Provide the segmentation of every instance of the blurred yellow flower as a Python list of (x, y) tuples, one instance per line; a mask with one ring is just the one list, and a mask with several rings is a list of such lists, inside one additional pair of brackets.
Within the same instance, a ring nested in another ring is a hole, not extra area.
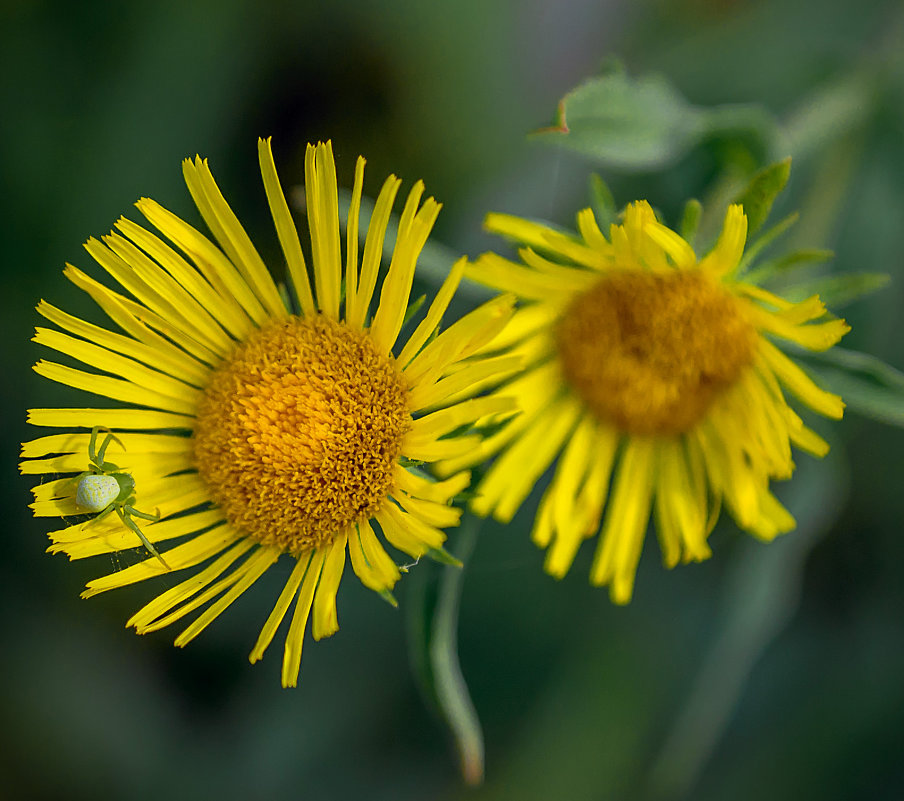
[[(490, 395), (516, 397), (523, 411), (472, 451), (439, 464), (441, 476), (496, 456), (483, 478), (472, 506), (475, 512), (509, 522), (543, 472), (555, 461), (557, 468), (536, 515), (532, 539), (547, 550), (546, 570), (561, 578), (569, 569), (583, 540), (600, 532), (590, 580), (609, 587), (613, 602), (628, 603), (651, 511), (666, 566), (710, 557), (707, 539), (724, 502), (739, 526), (765, 541), (793, 528), (796, 522), (769, 490), (770, 479), (789, 478), (794, 470), (790, 444), (822, 457), (829, 445), (805, 425), (785, 401), (782, 387), (819, 414), (840, 419), (844, 406), (841, 399), (822, 390), (770, 340), (775, 336), (816, 351), (830, 348), (850, 329), (843, 320), (831, 318), (817, 296), (794, 304), (736, 277), (748, 230), (741, 206), (730, 206), (714, 250), (700, 260), (685, 239), (658, 222), (646, 201), (629, 205), (622, 225), (613, 225), (606, 240), (589, 208), (577, 214), (580, 237), (563, 234), (540, 224), (501, 214), (488, 215), (486, 228), (523, 244), (519, 263), (488, 252), (467, 270), (473, 280), (517, 295), (522, 302), (511, 322), (489, 348), (525, 358), (525, 370)], [(495, 415), (483, 422), (498, 422), (506, 416)]]
[[(126, 404), (117, 408), (31, 409), (29, 423), (54, 428), (111, 429), (117, 434), (104, 455), (133, 477), (138, 505), (160, 521), (141, 525), (146, 537), (162, 554), (90, 582), (84, 597), (162, 575), (170, 569), (190, 571), (187, 578), (162, 592), (128, 621), (140, 634), (162, 628), (205, 605), (206, 609), (175, 639), (178, 646), (187, 644), (281, 558), (290, 557), (295, 563), (251, 653), (251, 662), (259, 661), (294, 599), (282, 666), (282, 685), (296, 685), (308, 617), (316, 640), (337, 631), (336, 596), (348, 551), (354, 572), (366, 586), (386, 596), (401, 574), (374, 531), (374, 520), (386, 541), (410, 556), (440, 555), (446, 527), (457, 525), (461, 512), (448, 503), (469, 484), (469, 472), (456, 470), (447, 481), (435, 482), (413, 464), (459, 457), (477, 445), (477, 435), (448, 436), (478, 418), (514, 408), (507, 398), (468, 399), (474, 379), (511, 374), (520, 360), (469, 358), (499, 332), (511, 315), (512, 297), (488, 302), (435, 337), (436, 330), (463, 274), (464, 260), (456, 264), (423, 318), (394, 356), (406, 313), (415, 265), (441, 207), (416, 183), (404, 205), (391, 261), (371, 318), (387, 223), (401, 182), (391, 175), (380, 190), (359, 263), (358, 223), (365, 159), (358, 158), (343, 263), (335, 166), (330, 143), (306, 148), (305, 187), (313, 269), (312, 285), (295, 226), (277, 176), (269, 141), (259, 141), (259, 157), (265, 190), (299, 311), (296, 315), (220, 192), (204, 159), (184, 161), (184, 179), (217, 244), (149, 198), (138, 201), (137, 208), (175, 248), (147, 229), (122, 217), (111, 235), (86, 243), (88, 252), (128, 294), (120, 294), (68, 264), (64, 274), (98, 303), (122, 333), (83, 321), (42, 301), (37, 310), (62, 330), (38, 328), (35, 341), (88, 365), (92, 372), (41, 360), (34, 369), (48, 379)], [(81, 558), (140, 546), (137, 534), (110, 515), (52, 532), (50, 551)], [(89, 434), (65, 432), (24, 443), (22, 471), (31, 474), (81, 473), (87, 469)], [(63, 477), (35, 486), (35, 516), (64, 517), (82, 513), (73, 479)]]

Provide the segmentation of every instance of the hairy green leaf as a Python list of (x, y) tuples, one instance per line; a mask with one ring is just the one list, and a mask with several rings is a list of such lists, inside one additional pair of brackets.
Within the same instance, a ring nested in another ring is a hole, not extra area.
[(590, 175), (590, 189), (592, 202), (598, 225), (604, 234), (608, 233), (610, 226), (617, 221), (617, 209), (613, 194), (603, 178), (597, 172)]
[(755, 174), (743, 192), (735, 199), (736, 203), (742, 204), (748, 219), (748, 234), (752, 234), (759, 230), (768, 217), (775, 199), (784, 188), (790, 175), (791, 159), (787, 158), (779, 162), (769, 165)]
[(679, 232), (683, 239), (692, 247), (694, 246), (699, 226), (702, 213), (702, 204), (697, 199), (690, 199), (685, 203), (679, 228)]
[(821, 353), (801, 352), (802, 358), (808, 362), (808, 368), (821, 379), (824, 386), (841, 396), (849, 410), (870, 418), (904, 428), (904, 374), (872, 355), (836, 347)]
[(554, 125), (532, 133), (534, 139), (578, 152), (605, 166), (626, 171), (650, 171), (673, 164), (707, 137), (721, 135), (753, 141), (756, 151), (765, 156), (771, 148), (775, 125), (769, 116), (757, 106), (722, 106), (708, 109), (690, 104), (663, 77), (651, 75), (633, 79), (623, 71), (616, 70), (586, 81), (567, 94), (559, 103)]
[(841, 308), (865, 296), (881, 289), (891, 281), (889, 274), (879, 273), (848, 273), (838, 275), (821, 277), (787, 286), (783, 290), (782, 295), (791, 301), (799, 301), (814, 295), (819, 295), (821, 300), (831, 309)]
[(833, 251), (824, 249), (799, 249), (775, 258), (764, 261), (755, 269), (750, 271), (744, 279), (751, 283), (763, 284), (772, 279), (780, 279), (788, 273), (799, 267), (827, 262), (834, 257)]

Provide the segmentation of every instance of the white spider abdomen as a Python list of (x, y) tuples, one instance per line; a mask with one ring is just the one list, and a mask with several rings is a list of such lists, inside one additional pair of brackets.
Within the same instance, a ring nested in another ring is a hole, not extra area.
[(114, 501), (120, 492), (120, 486), (115, 477), (108, 475), (92, 475), (83, 476), (79, 481), (76, 493), (76, 504), (81, 508), (91, 512), (101, 512)]

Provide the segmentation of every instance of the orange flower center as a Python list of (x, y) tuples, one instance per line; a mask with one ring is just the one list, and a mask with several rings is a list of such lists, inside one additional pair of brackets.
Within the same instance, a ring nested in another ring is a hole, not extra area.
[(628, 270), (612, 272), (572, 301), (559, 321), (555, 335), (566, 381), (600, 419), (613, 423), (627, 433), (641, 435), (672, 435), (686, 432), (703, 417), (717, 396), (736, 380), (744, 368), (752, 363), (757, 335), (738, 300), (715, 281), (699, 270), (679, 270), (666, 274)]
[(318, 316), (309, 318), (294, 317), (269, 323), (241, 345), (213, 372), (199, 407), (193, 439), (195, 463), (215, 502), (224, 509), (229, 523), (263, 543), (297, 554), (329, 542), (351, 522), (373, 515), (392, 488), (394, 466), (400, 454), (402, 439), (411, 426), (405, 382), (393, 359), (380, 353), (366, 332), (356, 331), (336, 321)]

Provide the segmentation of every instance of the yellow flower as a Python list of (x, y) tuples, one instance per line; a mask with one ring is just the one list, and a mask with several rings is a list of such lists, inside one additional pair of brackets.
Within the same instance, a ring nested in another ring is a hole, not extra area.
[(718, 243), (702, 260), (683, 238), (657, 221), (646, 201), (629, 205), (622, 225), (614, 226), (606, 240), (589, 208), (578, 214), (579, 237), (562, 234), (539, 224), (506, 215), (490, 214), (485, 227), (522, 243), (520, 264), (488, 252), (469, 268), (468, 276), (489, 286), (518, 294), (522, 302), (512, 321), (490, 347), (524, 357), (525, 370), (494, 393), (517, 398), (523, 411), (471, 452), (441, 463), (441, 476), (497, 456), (480, 483), (473, 510), (509, 522), (545, 469), (556, 461), (555, 474), (536, 515), (532, 539), (547, 550), (546, 571), (559, 578), (568, 571), (583, 539), (600, 533), (590, 579), (596, 585), (609, 585), (613, 602), (628, 603), (651, 511), (666, 566), (710, 557), (707, 539), (724, 503), (740, 527), (767, 541), (793, 528), (796, 522), (769, 490), (770, 479), (790, 478), (794, 468), (790, 444), (821, 457), (829, 448), (784, 401), (783, 388), (819, 414), (840, 419), (844, 406), (841, 399), (822, 390), (770, 340), (785, 339), (812, 350), (829, 349), (850, 329), (843, 320), (828, 318), (818, 296), (793, 304), (737, 277), (748, 223), (740, 205), (729, 207)]
[[(162, 554), (88, 583), (84, 597), (185, 568), (189, 577), (167, 589), (128, 620), (140, 634), (162, 628), (209, 603), (175, 641), (181, 647), (196, 636), (284, 555), (295, 563), (251, 653), (252, 663), (261, 658), (294, 599), (282, 666), (283, 686), (296, 685), (306, 624), (313, 609), (312, 634), (317, 640), (337, 631), (336, 596), (348, 551), (354, 572), (366, 586), (386, 596), (401, 574), (374, 531), (374, 520), (386, 541), (409, 556), (442, 555), (443, 529), (457, 524), (461, 512), (448, 503), (469, 484), (469, 472), (456, 470), (447, 481), (434, 482), (414, 464), (459, 456), (475, 447), (480, 437), (458, 431), (484, 415), (513, 408), (510, 399), (469, 399), (471, 384), (490, 375), (511, 374), (519, 360), (467, 358), (493, 338), (511, 316), (512, 297), (488, 302), (436, 336), (436, 330), (462, 276), (465, 260), (457, 263), (407, 342), (393, 352), (404, 322), (415, 265), (440, 209), (418, 181), (408, 196), (376, 309), (370, 317), (387, 225), (400, 181), (391, 175), (378, 196), (359, 266), (358, 223), (365, 159), (358, 158), (343, 264), (334, 159), (330, 143), (307, 147), (305, 185), (313, 267), (312, 287), (296, 229), (278, 180), (269, 141), (259, 141), (259, 156), (265, 191), (300, 313), (293, 314), (255, 247), (222, 196), (204, 159), (183, 162), (188, 189), (218, 245), (152, 200), (140, 199), (136, 208), (175, 248), (142, 226), (122, 217), (111, 234), (85, 247), (125, 292), (120, 294), (69, 264), (64, 274), (95, 301), (122, 332), (87, 323), (42, 301), (38, 312), (67, 332), (39, 327), (34, 341), (77, 359), (102, 374), (40, 360), (34, 369), (51, 380), (127, 404), (119, 408), (31, 409), (29, 423), (53, 428), (112, 429), (117, 435), (102, 456), (133, 477), (137, 494), (134, 504), (159, 522), (141, 523), (141, 531)], [(81, 558), (140, 546), (138, 536), (113, 515), (52, 531), (50, 551)], [(89, 433), (55, 433), (24, 444), (22, 471), (31, 474), (83, 473), (88, 467)], [(64, 477), (35, 486), (34, 515), (66, 517), (86, 511), (76, 503), (76, 479)]]

